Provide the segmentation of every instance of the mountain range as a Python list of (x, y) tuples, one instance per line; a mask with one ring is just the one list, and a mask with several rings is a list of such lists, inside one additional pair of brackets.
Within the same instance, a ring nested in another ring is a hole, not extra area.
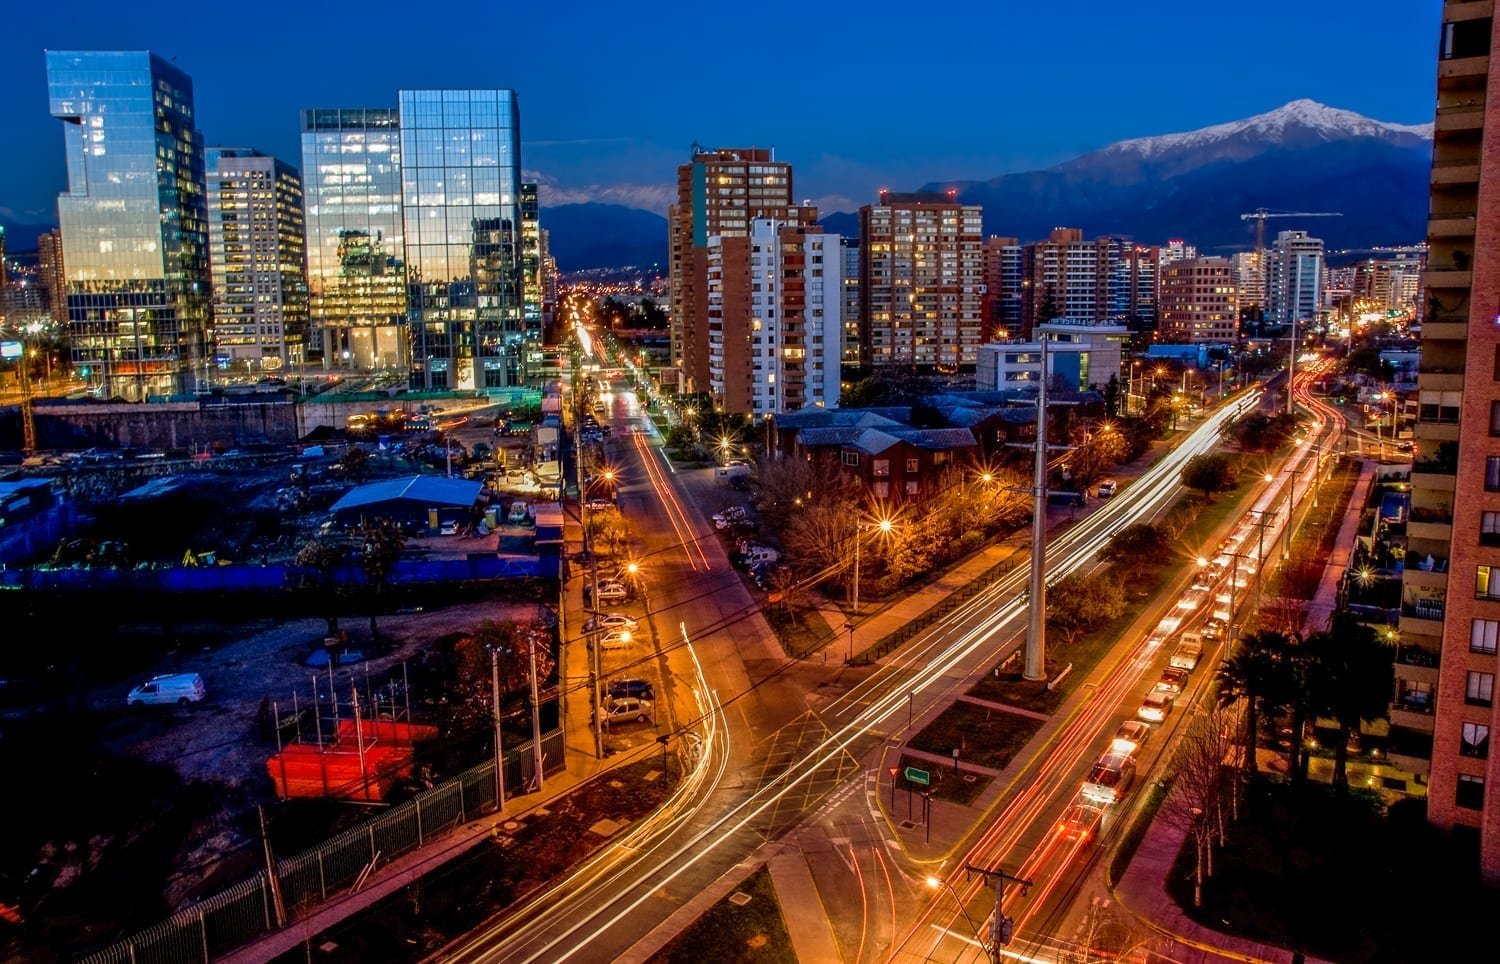
[[(1265, 228), (1268, 243), (1279, 229), (1301, 229), (1325, 240), (1331, 249), (1414, 243), (1425, 236), (1432, 126), (1387, 123), (1304, 99), (1250, 118), (1191, 131), (1121, 141), (1043, 170), (1005, 174), (987, 179), (927, 183), (920, 191), (956, 191), (961, 201), (983, 205), (985, 234), (1016, 236), (1024, 242), (1045, 238), (1054, 226), (1081, 227), (1086, 237), (1123, 234), (1149, 244), (1182, 237), (1206, 253), (1225, 254), (1253, 246), (1253, 225), (1238, 216), (1261, 207), (1290, 211), (1340, 212), (1341, 217), (1273, 220)], [(667, 227), (661, 200), (667, 185), (565, 190), (547, 182), (542, 193), (542, 223), (549, 233), (553, 253), (563, 271), (666, 263)], [(26, 251), (46, 226), (9, 224), (0, 216), (14, 251)], [(856, 214), (832, 211), (822, 218), (827, 229), (853, 237), (859, 229)]]

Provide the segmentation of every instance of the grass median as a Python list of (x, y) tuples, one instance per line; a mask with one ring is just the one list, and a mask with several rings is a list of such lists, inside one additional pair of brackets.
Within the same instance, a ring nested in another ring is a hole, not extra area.
[(951, 759), (952, 750), (958, 748), (960, 761), (1000, 771), (1030, 739), (1041, 726), (1043, 721), (1030, 717), (976, 705), (960, 700), (951, 705), (907, 743), (910, 748)]

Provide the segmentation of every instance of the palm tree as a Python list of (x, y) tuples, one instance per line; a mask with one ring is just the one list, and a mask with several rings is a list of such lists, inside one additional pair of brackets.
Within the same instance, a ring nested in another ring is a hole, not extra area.
[(1274, 715), (1284, 705), (1281, 700), (1286, 688), (1282, 675), (1282, 656), (1286, 647), (1286, 638), (1279, 633), (1261, 631), (1242, 638), (1238, 651), (1223, 661), (1216, 672), (1217, 701), (1220, 708), (1227, 708), (1243, 698), (1246, 708), (1244, 740), (1248, 772), (1252, 778), (1258, 773), (1257, 751), (1259, 722), (1262, 716)]
[(1306, 641), (1312, 658), (1308, 675), (1309, 699), (1315, 711), (1335, 720), (1338, 732), (1332, 781), (1337, 792), (1347, 792), (1348, 739), (1362, 724), (1383, 718), (1387, 714), (1394, 677), (1394, 648), (1381, 643), (1374, 630), (1340, 613), (1328, 632), (1314, 634)]

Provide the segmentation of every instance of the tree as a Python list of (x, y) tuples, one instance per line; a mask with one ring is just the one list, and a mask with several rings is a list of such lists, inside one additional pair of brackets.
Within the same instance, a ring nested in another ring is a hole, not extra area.
[(1349, 738), (1361, 725), (1386, 716), (1394, 679), (1394, 649), (1381, 643), (1374, 629), (1354, 621), (1344, 613), (1336, 616), (1330, 631), (1309, 635), (1307, 646), (1311, 654), (1307, 687), (1315, 711), (1334, 719), (1338, 732), (1332, 781), (1337, 792), (1347, 792), (1347, 763)]
[(320, 539), (314, 539), (302, 547), (294, 561), (298, 589), (314, 594), (319, 606), (323, 610), (329, 637), (336, 637), (339, 629), (336, 602), (342, 588), (334, 577), (334, 570), (343, 561), (344, 553), (341, 548)]
[(698, 437), (696, 431), (690, 424), (680, 423), (670, 427), (666, 441), (667, 447), (677, 450), (685, 454), (696, 454)]
[(1101, 559), (1139, 564), (1156, 560), (1168, 545), (1168, 539), (1165, 531), (1156, 525), (1142, 522), (1130, 525), (1118, 531), (1100, 554)]
[(1211, 500), (1212, 494), (1232, 487), (1235, 480), (1232, 466), (1229, 457), (1222, 453), (1204, 453), (1189, 459), (1182, 469), (1181, 478), (1184, 485), (1202, 492), (1205, 498)]
[(1213, 876), (1213, 850), (1216, 837), (1222, 842), (1223, 837), (1225, 801), (1224, 761), (1232, 746), (1228, 734), (1232, 733), (1235, 722), (1232, 711), (1222, 705), (1208, 714), (1195, 717), (1189, 726), (1175, 760), (1177, 767), (1171, 792), (1163, 803), (1160, 814), (1169, 824), (1186, 830), (1193, 841), (1195, 850), (1194, 887), (1194, 907), (1201, 907), (1203, 881)]
[(1076, 642), (1081, 634), (1099, 622), (1119, 616), (1124, 607), (1124, 589), (1116, 575), (1111, 572), (1084, 574), (1073, 572), (1048, 587), (1046, 601), (1048, 627), (1062, 634), (1069, 644)]
[(1120, 416), (1119, 406), (1121, 395), (1121, 389), (1118, 374), (1111, 374), (1102, 391), (1106, 412), (1109, 418), (1114, 419)]
[(1243, 638), (1237, 651), (1221, 663), (1216, 671), (1217, 703), (1221, 708), (1230, 708), (1242, 700), (1244, 705), (1244, 724), (1245, 766), (1252, 778), (1258, 771), (1257, 754), (1260, 722), (1263, 716), (1271, 715), (1273, 695), (1279, 692), (1280, 658), (1288, 643), (1284, 636), (1274, 632), (1260, 631)]
[(369, 625), (372, 639), (378, 638), (376, 615), (379, 606), (388, 590), (390, 578), (396, 564), (403, 552), (405, 535), (400, 526), (388, 518), (379, 517), (362, 522), (359, 533), (361, 543), (360, 564), (366, 580), (366, 589), (370, 597)]
[(852, 384), (841, 394), (840, 408), (863, 408), (879, 406), (907, 406), (912, 405), (931, 392), (933, 380), (902, 366), (893, 366), (878, 369), (870, 376)]
[(362, 482), (367, 474), (370, 461), (369, 452), (357, 445), (351, 445), (340, 455), (339, 464), (346, 478), (356, 482)]

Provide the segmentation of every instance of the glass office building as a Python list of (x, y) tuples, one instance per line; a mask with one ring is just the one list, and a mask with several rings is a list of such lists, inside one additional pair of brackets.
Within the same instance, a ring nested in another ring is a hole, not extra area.
[(302, 174), (305, 192), (309, 310), (308, 355), (321, 357), (326, 368), (403, 373), (407, 370), (406, 325), (407, 300), (403, 245), (400, 118), (396, 109), (306, 109), (302, 115)]
[(522, 183), (520, 193), (523, 302), (523, 330), (525, 340), (539, 345), (542, 339), (543, 317), (543, 293), (541, 232), (539, 220), (539, 192), (537, 183)]
[(302, 363), (308, 306), (305, 273), (303, 189), (299, 173), (285, 162), (250, 149), (217, 147), (207, 150), (209, 233), (213, 299), (212, 326), (215, 361), (220, 368), (246, 376)]
[(481, 390), (519, 384), (522, 376), (523, 306), (521, 248), (519, 117), (516, 96), (511, 90), (399, 91), (402, 184), (411, 356), (411, 386), (416, 389)]
[(64, 122), (68, 188), (58, 199), (65, 271), (68, 329), (74, 368), (98, 396), (137, 400), (186, 393), (205, 380), (209, 279), (203, 142), (195, 123), (192, 81), (182, 70), (148, 52), (46, 52), (50, 114)]

